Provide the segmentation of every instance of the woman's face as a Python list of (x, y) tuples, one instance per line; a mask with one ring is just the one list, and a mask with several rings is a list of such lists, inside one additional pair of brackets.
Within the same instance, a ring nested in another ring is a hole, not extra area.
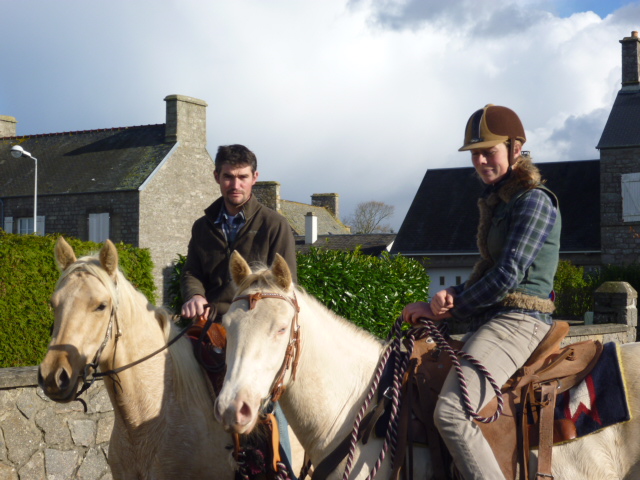
[[(507, 145), (502, 143), (489, 148), (471, 150), (472, 162), (479, 176), (485, 184), (494, 184), (500, 181), (508, 173), (509, 167), (508, 154), (509, 154)], [(521, 146), (516, 142), (516, 146), (515, 159), (520, 154)]]

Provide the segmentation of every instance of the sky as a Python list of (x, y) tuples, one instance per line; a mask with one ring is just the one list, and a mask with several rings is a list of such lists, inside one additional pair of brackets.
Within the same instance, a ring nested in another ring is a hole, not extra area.
[(597, 144), (621, 82), (621, 39), (640, 29), (640, 1), (554, 0), (99, 0), (0, 0), (2, 15), (0, 114), (16, 117), (18, 136), (165, 123), (165, 96), (175, 94), (191, 96), (207, 101), (207, 148), (213, 157), (219, 145), (241, 143), (257, 153), (260, 180), (281, 182), (281, 198), (309, 204), (313, 193), (339, 193), (341, 218), (353, 213), (358, 203), (378, 200), (396, 208), (389, 226), (398, 231), (427, 169), (471, 166), (469, 152), (458, 152), (468, 116), (490, 102), (515, 109), (526, 128), (527, 144), (535, 162), (599, 159)]

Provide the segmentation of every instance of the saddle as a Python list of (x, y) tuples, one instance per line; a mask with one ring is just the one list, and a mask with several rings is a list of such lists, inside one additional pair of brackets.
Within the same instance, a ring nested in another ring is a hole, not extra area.
[[(538, 447), (538, 464), (536, 480), (551, 478), (551, 450), (554, 443), (576, 438), (575, 426), (569, 420), (553, 421), (556, 395), (576, 386), (590, 373), (600, 357), (603, 347), (599, 341), (584, 341), (561, 348), (561, 343), (570, 328), (566, 322), (556, 321), (528, 360), (501, 389), (504, 406), (503, 412), (496, 422), (488, 423), (476, 422), (490, 445), (506, 479), (528, 480), (530, 448)], [(415, 343), (403, 389), (403, 399), (394, 469), (394, 478), (399, 478), (401, 468), (407, 453), (411, 456), (413, 444), (427, 444), (431, 451), (432, 462), (436, 478), (450, 478), (451, 458), (438, 433), (433, 421), (433, 414), (439, 393), (452, 364), (449, 355), (440, 349), (432, 338), (423, 338)], [(497, 410), (498, 401), (495, 397), (478, 414), (488, 418)], [(461, 350), (464, 343), (448, 338), (449, 345), (455, 350)]]
[(195, 355), (199, 363), (206, 372), (210, 382), (216, 395), (220, 394), (226, 371), (225, 355), (226, 343), (226, 332), (223, 326), (219, 323), (214, 322), (216, 315), (216, 311), (215, 306), (211, 306), (212, 312), (208, 318), (203, 315), (196, 317), (186, 334), (192, 343)]

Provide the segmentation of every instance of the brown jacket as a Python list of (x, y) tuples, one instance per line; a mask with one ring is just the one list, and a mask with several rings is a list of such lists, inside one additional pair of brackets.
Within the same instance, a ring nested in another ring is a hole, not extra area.
[(205, 215), (197, 220), (192, 227), (192, 235), (188, 248), (187, 260), (182, 273), (181, 285), (183, 301), (187, 301), (196, 294), (204, 296), (209, 302), (218, 304), (218, 313), (225, 314), (235, 293), (229, 271), (229, 261), (231, 253), (236, 249), (251, 266), (260, 263), (270, 267), (277, 253), (284, 257), (291, 270), (293, 281), (297, 283), (295, 243), (289, 223), (283, 216), (271, 209), (262, 205), (252, 196), (244, 206), (245, 224), (237, 234), (236, 239), (230, 245), (227, 241), (221, 224), (215, 224), (223, 204), (223, 199), (219, 198), (205, 210)]

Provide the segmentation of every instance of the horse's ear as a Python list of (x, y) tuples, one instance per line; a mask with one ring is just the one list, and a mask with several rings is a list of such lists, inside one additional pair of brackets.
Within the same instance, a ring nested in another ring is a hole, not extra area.
[(251, 274), (251, 270), (248, 264), (241, 254), (234, 250), (231, 256), (230, 263), (230, 272), (233, 280), (236, 285), (239, 285), (247, 276)]
[(284, 290), (288, 290), (292, 282), (292, 278), (290, 270), (286, 261), (280, 254), (276, 253), (276, 257), (273, 264), (271, 268), (273, 274), (276, 278), (277, 284)]
[(77, 260), (72, 248), (61, 235), (57, 241), (54, 248), (54, 254), (56, 262), (60, 269), (64, 271), (72, 264)]
[(118, 266), (118, 255), (117, 250), (115, 246), (111, 240), (107, 239), (104, 244), (99, 254), (100, 262), (102, 266), (112, 278), (115, 278), (116, 273)]

